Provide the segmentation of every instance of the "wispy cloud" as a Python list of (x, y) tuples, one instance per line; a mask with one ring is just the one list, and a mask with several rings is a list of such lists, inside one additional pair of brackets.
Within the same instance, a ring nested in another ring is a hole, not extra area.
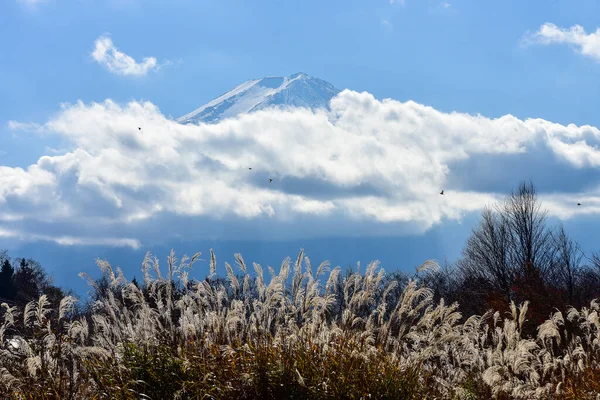
[(145, 57), (141, 62), (137, 62), (135, 59), (123, 52), (119, 51), (113, 43), (112, 39), (106, 35), (102, 35), (95, 42), (95, 47), (92, 56), (96, 62), (104, 66), (113, 73), (125, 76), (145, 76), (149, 72), (153, 70), (158, 70), (160, 67), (155, 57)]
[(393, 30), (393, 26), (391, 22), (387, 19), (382, 19), (381, 22), (381, 26), (385, 29), (389, 31), (391, 31)]
[[(447, 219), (459, 220), (502, 196), (520, 180), (532, 178), (536, 184), (551, 175), (553, 181), (540, 188), (552, 214), (566, 219), (577, 214), (600, 214), (600, 180), (600, 130), (591, 126), (560, 125), (541, 119), (521, 120), (510, 115), (495, 119), (455, 112), (445, 113), (411, 101), (376, 100), (372, 95), (345, 90), (331, 102), (331, 112), (300, 109), (280, 110), (268, 109), (211, 125), (182, 125), (165, 117), (153, 103), (132, 102), (122, 106), (110, 100), (100, 103), (66, 105), (56, 117), (43, 124), (43, 129), (61, 135), (74, 150), (58, 155), (47, 155), (26, 169), (0, 166), (0, 213), (18, 218), (1, 222), (5, 231), (17, 230), (25, 238), (43, 237), (77, 245), (75, 238), (98, 238), (124, 238), (141, 241), (165, 240), (165, 235), (183, 234), (190, 239), (223, 235), (233, 238), (319, 237), (329, 235), (387, 235), (422, 232)], [(584, 200), (581, 207), (573, 206), (574, 196)], [(12, 123), (12, 129), (29, 125)]]
[(535, 44), (549, 45), (552, 44), (565, 44), (570, 45), (578, 52), (583, 55), (591, 58), (600, 63), (600, 28), (594, 32), (587, 34), (582, 26), (576, 24), (570, 28), (561, 28), (551, 23), (544, 23), (536, 33), (529, 33), (525, 35), (522, 41), (524, 45)]
[(43, 126), (37, 123), (24, 123), (12, 120), (8, 122), (8, 128), (12, 130), (13, 131), (23, 131), (39, 133), (43, 133), (44, 129)]
[(16, 0), (17, 2), (27, 7), (27, 8), (32, 10), (37, 8), (38, 5), (42, 3), (44, 3), (48, 0)]
[(91, 246), (129, 247), (134, 249), (138, 249), (142, 246), (138, 240), (127, 238), (102, 238), (92, 237), (88, 238), (84, 237), (60, 236), (42, 235), (31, 233), (25, 233), (17, 230), (3, 229), (0, 225), (0, 237), (7, 238), (17, 239), (28, 242), (33, 242), (42, 241), (53, 242), (60, 245), (67, 246), (74, 246), (78, 245)]
[(456, 11), (449, 2), (445, 1), (443, 1), (443, 2), (428, 6), (428, 11), (431, 13), (440, 14), (438, 13), (443, 13), (445, 14), (451, 12), (456, 12)]

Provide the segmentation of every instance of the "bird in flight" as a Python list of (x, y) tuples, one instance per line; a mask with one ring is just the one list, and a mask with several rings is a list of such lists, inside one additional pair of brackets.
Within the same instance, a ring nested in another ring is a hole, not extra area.
[(252, 168), (250, 167), (247, 169), (252, 170)]
[(440, 195), (444, 195), (444, 191), (443, 189), (440, 193)]
[(269, 182), (272, 182), (274, 180), (271, 178), (269, 178)]
[(581, 206), (581, 203), (577, 203), (578, 206)]
[(138, 130), (141, 130), (143, 128), (139, 127), (138, 126)]

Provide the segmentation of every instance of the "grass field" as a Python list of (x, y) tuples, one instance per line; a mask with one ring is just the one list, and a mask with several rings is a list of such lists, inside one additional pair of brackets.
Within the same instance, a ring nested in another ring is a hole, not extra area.
[[(510, 312), (505, 315), (491, 309), (486, 315), (462, 318), (456, 304), (434, 303), (432, 290), (422, 285), (418, 276), (404, 283), (384, 281), (385, 271), (374, 261), (363, 272), (343, 273), (339, 267), (331, 269), (326, 262), (314, 269), (301, 251), (295, 262), (288, 257), (277, 272), (254, 263), (251, 270), (238, 254), (235, 268), (226, 263), (227, 278), (216, 277), (216, 256), (211, 252), (210, 275), (203, 281), (189, 281), (188, 274), (195, 257), (178, 261), (172, 252), (165, 272), (161, 273), (157, 260), (147, 256), (143, 264), (144, 282), (138, 285), (128, 282), (118, 268), (115, 272), (107, 262), (98, 263), (108, 280), (97, 301), (84, 312), (70, 296), (53, 308), (44, 295), (21, 310), (3, 303), (0, 333), (0, 390), (2, 398), (23, 399), (417, 399), (578, 399), (595, 398), (600, 392), (600, 304), (595, 301), (581, 309), (558, 310), (537, 328), (537, 337), (524, 337), (521, 332), (527, 322), (527, 304), (510, 304)], [(426, 274), (437, 265), (428, 261), (418, 273)]]

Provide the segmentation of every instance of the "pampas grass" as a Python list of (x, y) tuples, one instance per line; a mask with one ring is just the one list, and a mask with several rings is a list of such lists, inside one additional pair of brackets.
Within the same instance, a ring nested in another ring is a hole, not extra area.
[[(226, 279), (216, 277), (217, 259), (211, 249), (208, 276), (201, 281), (190, 280), (190, 270), (200, 254), (178, 260), (172, 251), (163, 275), (157, 258), (147, 254), (142, 264), (143, 282), (140, 288), (126, 279), (120, 269), (114, 270), (106, 260), (97, 262), (109, 285), (85, 315), (76, 315), (76, 298), (64, 297), (55, 311), (44, 295), (20, 309), (2, 304), (0, 332), (0, 391), (2, 398), (23, 399), (201, 399), (336, 398), (461, 399), (513, 398), (517, 399), (596, 398), (600, 373), (600, 303), (593, 301), (581, 309), (556, 310), (537, 329), (537, 338), (523, 337), (523, 327), (527, 320), (528, 302), (509, 305), (510, 312), (503, 316), (495, 310), (463, 320), (457, 305), (433, 300), (433, 292), (419, 277), (439, 267), (428, 260), (408, 282), (385, 281), (385, 273), (377, 261), (368, 264), (364, 273), (352, 272), (343, 277), (339, 267), (331, 269), (328, 262), (321, 263), (315, 270), (302, 250), (294, 261), (286, 257), (278, 271), (253, 263), (250, 269), (241, 255), (235, 254), (235, 266), (225, 263)], [(92, 288), (99, 289), (90, 277), (82, 273)]]

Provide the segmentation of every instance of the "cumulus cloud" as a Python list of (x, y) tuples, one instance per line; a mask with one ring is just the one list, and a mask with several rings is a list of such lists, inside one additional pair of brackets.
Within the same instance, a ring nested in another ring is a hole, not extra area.
[(96, 62), (104, 66), (113, 73), (125, 76), (145, 76), (150, 70), (157, 70), (160, 68), (155, 57), (146, 57), (139, 63), (133, 58), (125, 53), (118, 50), (110, 37), (103, 35), (98, 38), (95, 42), (95, 47), (92, 56)]
[(544, 23), (538, 31), (532, 34), (527, 34), (524, 38), (524, 44), (540, 44), (544, 45), (555, 44), (565, 44), (570, 45), (581, 54), (591, 58), (600, 63), (600, 27), (594, 32), (587, 34), (582, 26), (576, 24), (570, 28), (561, 28), (551, 23)]
[[(192, 239), (224, 237), (232, 239), (282, 239), (320, 237), (328, 235), (347, 236), (421, 233), (446, 220), (459, 220), (504, 196), (521, 180), (542, 178), (558, 170), (552, 181), (542, 179), (542, 199), (547, 198), (551, 214), (563, 218), (600, 212), (600, 174), (600, 130), (591, 126), (562, 125), (539, 119), (521, 120), (509, 114), (495, 119), (455, 112), (445, 113), (411, 101), (377, 100), (372, 95), (345, 90), (331, 101), (331, 111), (299, 109), (267, 109), (215, 124), (183, 125), (165, 117), (155, 105), (147, 101), (118, 104), (110, 100), (100, 103), (64, 105), (60, 113), (40, 126), (12, 122), (12, 130), (27, 127), (58, 135), (71, 144), (71, 149), (59, 155), (46, 155), (27, 168), (0, 167), (0, 229), (34, 239), (52, 238), (63, 243), (78, 244), (96, 240), (106, 243), (136, 245), (179, 235)], [(573, 192), (584, 205), (574, 208)]]

